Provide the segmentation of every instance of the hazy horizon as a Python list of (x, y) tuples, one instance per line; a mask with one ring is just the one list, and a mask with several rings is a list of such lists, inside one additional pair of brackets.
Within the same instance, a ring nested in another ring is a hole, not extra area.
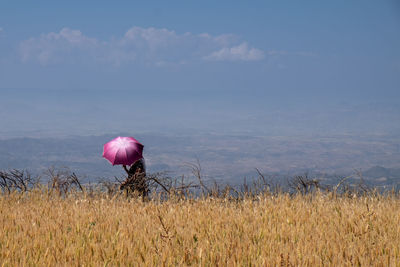
[[(225, 1), (190, 2), (186, 1), (130, 2), (111, 3), (106, 1), (64, 2), (43, 1), (39, 3), (4, 1), (0, 4), (0, 139), (4, 148), (2, 162), (4, 168), (19, 166), (18, 157), (24, 157), (24, 148), (14, 149), (9, 144), (18, 144), (22, 137), (44, 138), (27, 142), (27, 146), (41, 150), (43, 162), (67, 162), (84, 171), (86, 159), (79, 156), (89, 152), (83, 143), (67, 157), (58, 148), (61, 144), (51, 145), (51, 138), (75, 142), (71, 136), (95, 136), (90, 152), (92, 168), (113, 171), (99, 156), (103, 140), (101, 136), (123, 133), (143, 137), (151, 166), (178, 166), (183, 162), (201, 158), (213, 172), (232, 175), (243, 160), (253, 172), (255, 167), (269, 171), (314, 169), (322, 172), (379, 166), (398, 167), (400, 126), (400, 5), (395, 1), (276, 2), (268, 1), (239, 2)], [(41, 164), (33, 155), (24, 159), (33, 166)], [(176, 146), (173, 153), (165, 142), (173, 142)], [(80, 142), (88, 139), (76, 137)]]
[(119, 132), (158, 132), (162, 134), (178, 134), (193, 131), (221, 133), (241, 133), (257, 135), (327, 135), (350, 134), (400, 134), (400, 108), (395, 100), (347, 101), (326, 101), (307, 99), (296, 101), (293, 97), (284, 104), (270, 99), (265, 99), (243, 92), (232, 95), (226, 94), (212, 95), (172, 93), (165, 96), (149, 93), (137, 95), (142, 101), (136, 102), (135, 95), (127, 91), (104, 91), (96, 94), (90, 91), (61, 91), (37, 90), (33, 91), (20, 89), (1, 93), (0, 103), (3, 107), (1, 114), (3, 127), (0, 131), (0, 137), (40, 136), (97, 135)]
[(294, 135), (301, 134), (342, 134), (367, 132), (381, 134), (399, 133), (400, 111), (400, 6), (394, 1), (337, 1), (329, 3), (314, 1), (303, 3), (292, 1), (285, 3), (258, 1), (250, 3), (203, 1), (199, 3), (183, 1), (148, 3), (126, 2), (115, 4), (103, 1), (57, 3), (46, 1), (40, 3), (4, 1), (0, 5), (0, 123), (2, 136), (27, 135), (34, 132), (46, 135), (91, 134), (127, 131), (132, 132), (167, 131), (172, 133), (186, 130)]

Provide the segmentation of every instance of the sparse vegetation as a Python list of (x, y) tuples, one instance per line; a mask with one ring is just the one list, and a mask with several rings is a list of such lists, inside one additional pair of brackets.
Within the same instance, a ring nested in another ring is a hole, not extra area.
[[(117, 190), (109, 183), (101, 187), (80, 185), (78, 178), (72, 173), (52, 171), (50, 175), (65, 186), (44, 185), (37, 183), (28, 190), (22, 190), (17, 187), (4, 190), (0, 197), (0, 263), (4, 266), (29, 265), (40, 266), (103, 266), (128, 265), (167, 266), (185, 265), (220, 266), (300, 266), (350, 266), (354, 265), (369, 266), (396, 266), (400, 261), (400, 196), (395, 192), (379, 193), (371, 189), (356, 190), (343, 181), (335, 187), (322, 188), (316, 180), (305, 177), (297, 177), (292, 181), (293, 191), (285, 193), (278, 188), (274, 189), (270, 181), (260, 173), (260, 178), (251, 185), (242, 186), (242, 190), (203, 184), (207, 188), (202, 191), (200, 183), (192, 184), (153, 175), (153, 196), (145, 201), (140, 197)], [(195, 197), (192, 189), (205, 194)]]

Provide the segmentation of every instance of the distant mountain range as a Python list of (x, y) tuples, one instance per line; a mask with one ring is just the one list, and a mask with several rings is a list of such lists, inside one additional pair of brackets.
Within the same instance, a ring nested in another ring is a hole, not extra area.
[(364, 172), (363, 173), (364, 176), (372, 178), (378, 178), (383, 177), (396, 179), (400, 179), (400, 168), (385, 168), (381, 166), (375, 166), (369, 169)]

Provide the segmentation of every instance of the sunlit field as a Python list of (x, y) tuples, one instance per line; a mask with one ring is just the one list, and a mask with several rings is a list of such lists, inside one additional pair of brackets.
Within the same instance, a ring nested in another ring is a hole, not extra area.
[(400, 266), (400, 201), (396, 195), (346, 196), (338, 197), (331, 193), (315, 193), (307, 195), (268, 194), (236, 200), (227, 198), (172, 199), (165, 201), (152, 200), (143, 202), (140, 198), (131, 198), (121, 195), (70, 193), (62, 197), (44, 190), (31, 192), (4, 194), (0, 195), (0, 262), (2, 266), (54, 266), (59, 265), (78, 266), (112, 266), (121, 265), (174, 266), (179, 265), (228, 266), (269, 266), (276, 265), (291, 266), (295, 265), (310, 266), (322, 265), (333, 266), (359, 265), (366, 266)]

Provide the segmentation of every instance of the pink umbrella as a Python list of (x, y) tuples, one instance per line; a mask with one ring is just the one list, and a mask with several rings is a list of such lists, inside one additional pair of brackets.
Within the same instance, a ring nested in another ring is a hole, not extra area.
[(121, 137), (119, 136), (104, 145), (103, 152), (103, 157), (110, 161), (112, 165), (129, 165), (133, 164), (137, 160), (142, 158), (143, 146), (142, 144), (138, 142), (135, 138), (131, 137)]

